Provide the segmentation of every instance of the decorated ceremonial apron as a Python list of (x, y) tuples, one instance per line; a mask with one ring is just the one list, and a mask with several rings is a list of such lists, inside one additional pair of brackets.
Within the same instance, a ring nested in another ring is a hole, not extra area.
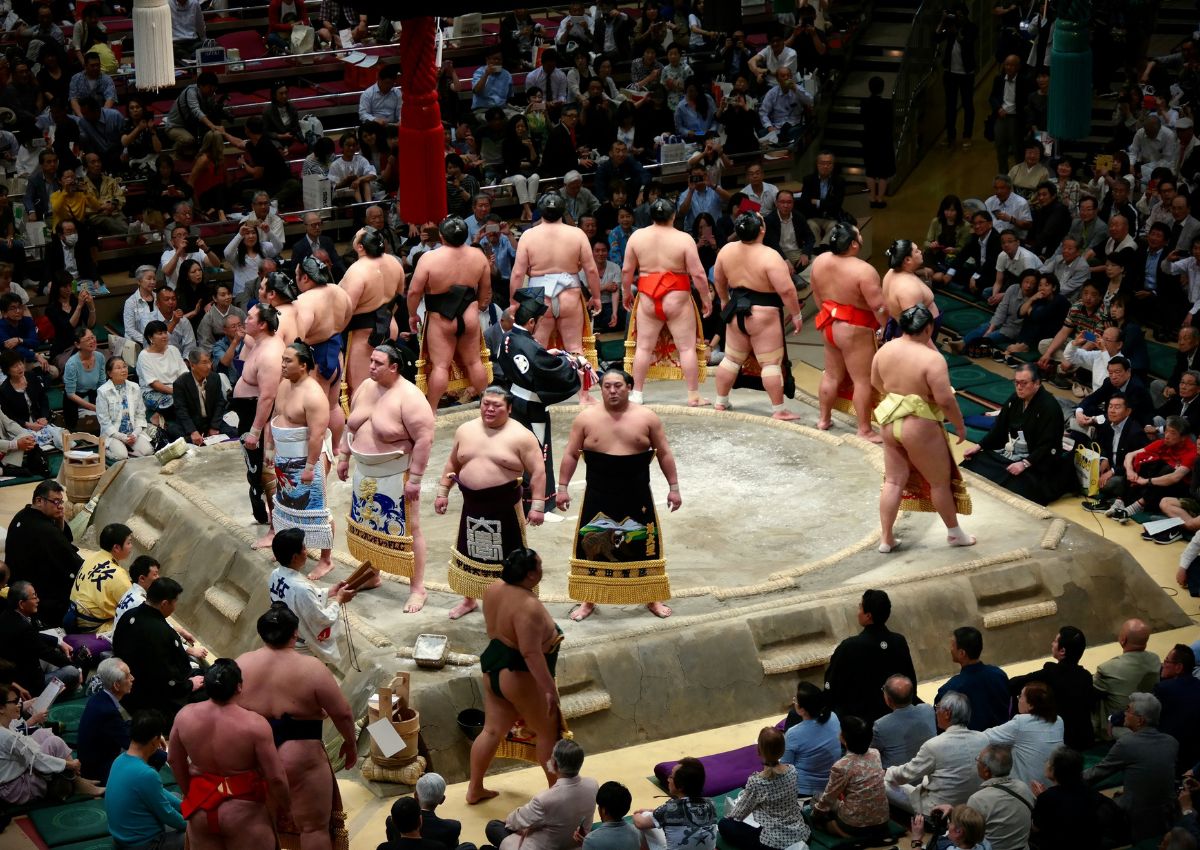
[[(302, 483), (301, 478), (308, 456), (308, 427), (282, 427), (272, 421), (271, 425), (275, 451), (276, 488), (273, 527), (276, 532), (291, 528), (298, 528), (304, 532), (306, 547), (321, 549), (333, 548), (333, 530), (325, 492), (325, 473), (323, 459), (319, 456), (313, 470), (312, 483)], [(327, 429), (324, 439), (327, 445), (330, 437)]]
[(378, 569), (392, 574), (412, 577), (414, 564), (413, 539), (408, 528), (407, 515), (410, 506), (403, 495), (411, 456), (405, 452), (365, 453), (354, 448), (352, 438), (347, 438), (354, 461), (351, 500), (346, 539), (349, 553), (360, 561), (369, 561)]
[[(889, 392), (873, 410), (873, 419), (883, 428), (892, 427), (894, 436), (903, 447), (902, 421), (906, 418), (919, 417), (944, 425), (945, 417), (939, 407), (914, 394), (905, 395)], [(910, 460), (908, 478), (902, 493), (901, 510), (920, 512), (936, 512), (932, 499), (930, 484)], [(958, 515), (969, 515), (972, 511), (972, 503), (960, 470), (953, 456), (951, 436), (943, 427), (950, 459), (951, 475), (950, 485)]]
[(587, 483), (573, 545), (568, 593), (573, 600), (602, 604), (643, 604), (670, 599), (669, 581), (666, 574), (663, 542), (649, 484), (649, 466), (655, 454), (652, 450), (633, 455), (613, 455), (586, 450), (582, 453), (587, 465)]
[(504, 559), (509, 552), (526, 545), (524, 516), (521, 507), (521, 484), (519, 479), (475, 491), (456, 479), (464, 500), (456, 544), (451, 549), (448, 578), (451, 589), (467, 598), (480, 599), (487, 587), (500, 578)]

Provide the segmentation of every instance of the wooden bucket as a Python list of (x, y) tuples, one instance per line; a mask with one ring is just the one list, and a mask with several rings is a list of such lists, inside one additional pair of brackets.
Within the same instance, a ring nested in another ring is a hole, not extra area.
[(64, 453), (63, 463), (62, 467), (67, 499), (76, 503), (85, 503), (92, 497), (99, 479), (103, 476), (105, 469), (104, 458), (93, 455), (88, 459), (77, 459), (70, 457), (68, 453)]
[(390, 719), (394, 728), (403, 740), (405, 745), (401, 751), (389, 757), (385, 756), (373, 739), (370, 743), (372, 759), (380, 768), (397, 768), (405, 766), (415, 760), (418, 754), (418, 740), (420, 727), (419, 713), (409, 705), (410, 682), (408, 673), (397, 672), (390, 683), (379, 688), (377, 705), (368, 704), (368, 721), (372, 723), (380, 719), (385, 706), (392, 706)]

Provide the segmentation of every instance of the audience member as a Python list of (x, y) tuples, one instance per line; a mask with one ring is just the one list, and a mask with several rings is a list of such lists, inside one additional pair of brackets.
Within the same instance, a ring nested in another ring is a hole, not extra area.
[(832, 766), (828, 783), (814, 803), (814, 823), (834, 835), (862, 839), (888, 839), (888, 804), (879, 752), (870, 748), (871, 726), (867, 721), (848, 715), (843, 722), (841, 734), (847, 753)]
[(185, 845), (186, 822), (181, 813), (181, 797), (165, 789), (155, 764), (161, 760), (166, 746), (167, 721), (161, 713), (153, 710), (136, 712), (130, 724), (128, 749), (115, 758), (105, 796), (105, 806), (110, 834), (119, 847), (138, 848), (152, 847), (156, 850), (181, 850)]
[(1179, 742), (1179, 753), (1177, 761), (1177, 773), (1182, 773), (1194, 767), (1200, 759), (1200, 728), (1195, 719), (1200, 716), (1200, 680), (1193, 675), (1196, 668), (1194, 651), (1187, 644), (1177, 643), (1168, 652), (1162, 663), (1160, 681), (1154, 686), (1153, 695), (1161, 702), (1161, 714), (1158, 726), (1160, 730), (1174, 737)]
[(69, 633), (93, 634), (112, 631), (117, 605), (132, 584), (129, 574), (120, 562), (129, 558), (134, 544), (132, 532), (126, 524), (110, 523), (101, 530), (98, 541), (101, 550), (85, 559), (76, 578), (71, 595), (71, 606), (64, 621)]
[(936, 709), (937, 727), (941, 733), (922, 744), (915, 757), (906, 763), (890, 767), (884, 772), (889, 802), (901, 810), (926, 816), (937, 806), (942, 804), (959, 805), (978, 789), (981, 780), (976, 770), (976, 758), (988, 742), (985, 734), (968, 729), (972, 712), (971, 703), (965, 695), (955, 692), (942, 693)]
[(935, 704), (939, 702), (945, 693), (956, 692), (965, 695), (970, 703), (970, 717), (968, 728), (974, 731), (985, 731), (1007, 720), (1009, 703), (1008, 678), (1001, 668), (980, 661), (983, 648), (983, 637), (977, 628), (965, 626), (954, 630), (950, 644), (950, 659), (960, 666), (960, 672), (950, 678), (938, 691)]
[(525, 805), (511, 812), (504, 821), (491, 820), (484, 831), (489, 841), (498, 850), (569, 850), (575, 846), (573, 836), (580, 825), (592, 823), (598, 787), (596, 781), (579, 775), (584, 759), (584, 751), (574, 740), (562, 739), (555, 744), (548, 769), (549, 773), (558, 777), (554, 785), (538, 794)]
[(829, 780), (829, 771), (841, 754), (840, 734), (841, 728), (838, 716), (832, 712), (823, 691), (811, 683), (802, 681), (798, 684), (792, 707), (801, 720), (785, 732), (785, 752), (780, 760), (782, 764), (794, 766), (798, 793), (802, 797), (813, 797), (820, 793)]
[[(767, 727), (760, 731), (758, 738), (758, 754), (764, 768), (748, 777), (743, 791), (718, 824), (719, 835), (736, 850), (783, 850), (798, 842), (807, 842), (811, 831), (805, 821), (796, 793), (797, 784), (795, 767), (781, 762), (785, 749), (784, 734), (774, 727)], [(744, 822), (752, 815), (757, 825)]]
[(642, 833), (646, 846), (652, 850), (712, 850), (716, 847), (718, 819), (716, 808), (712, 801), (702, 796), (706, 775), (703, 764), (697, 758), (685, 757), (676, 764), (668, 777), (667, 788), (669, 800), (652, 811), (641, 811), (634, 814), (633, 823)]
[(845, 638), (836, 648), (826, 668), (824, 687), (829, 699), (830, 708), (840, 716), (852, 715), (872, 722), (885, 715), (890, 707), (883, 686), (894, 675), (905, 676), (909, 684), (909, 702), (916, 686), (916, 675), (907, 641), (904, 636), (887, 628), (892, 609), (890, 598), (884, 590), (870, 589), (863, 593), (858, 606), (857, 620), (862, 629), (861, 633)]
[(1068, 846), (1077, 847), (1081, 850), (1100, 850), (1102, 837), (1102, 826), (1098, 813), (1103, 802), (1102, 796), (1083, 782), (1083, 756), (1068, 744), (1055, 749), (1046, 765), (1046, 776), (1052, 781), (1048, 784), (1035, 781), (1030, 786), (1037, 799), (1032, 814), (1032, 846), (1037, 850), (1051, 850)]
[(108, 380), (97, 389), (96, 413), (100, 428), (100, 436), (105, 438), (105, 453), (110, 460), (122, 460), (131, 456), (142, 457), (153, 453), (153, 447), (146, 432), (148, 426), (141, 388), (128, 379), (129, 370), (125, 360), (120, 357), (113, 357), (106, 362), (105, 367)]
[(589, 823), (588, 829), (581, 828), (578, 832), (584, 834), (583, 843), (584, 850), (637, 850), (641, 845), (641, 836), (635, 826), (623, 820), (632, 803), (632, 796), (626, 786), (614, 781), (604, 782), (599, 788), (596, 797), (597, 812), (601, 823), (593, 829)]
[(913, 832), (917, 837), (912, 840), (913, 849), (953, 847), (962, 850), (990, 850), (990, 844), (984, 841), (985, 823), (982, 814), (966, 804), (959, 804), (951, 809), (945, 837), (926, 846), (923, 839), (924, 819), (921, 815), (913, 818)]
[(1013, 767), (1012, 752), (1007, 746), (991, 743), (980, 752), (976, 763), (978, 775), (982, 781), (980, 788), (969, 797), (966, 805), (983, 815), (985, 834), (993, 850), (1025, 850), (1028, 846), (1035, 797), (1026, 782), (1009, 774)]
[(812, 230), (815, 239), (820, 243), (824, 243), (829, 232), (833, 225), (843, 221), (847, 216), (842, 207), (846, 190), (845, 180), (835, 172), (835, 157), (830, 151), (820, 151), (816, 159), (816, 171), (804, 178), (798, 208)]
[(1067, 746), (1080, 751), (1088, 749), (1094, 741), (1092, 711), (1098, 698), (1092, 683), (1092, 674), (1078, 663), (1086, 647), (1086, 639), (1082, 631), (1070, 625), (1060, 627), (1051, 645), (1051, 657), (1055, 660), (1046, 662), (1040, 670), (1009, 680), (1010, 693), (1020, 694), (1028, 683), (1037, 682), (1046, 684), (1055, 698), (1058, 714), (1063, 722), (1063, 739)]
[(80, 762), (72, 756), (71, 747), (45, 727), (26, 734), (11, 727), (19, 722), (22, 702), (16, 685), (0, 682), (0, 789), (0, 801), (16, 806), (43, 800), (61, 802), (75, 793), (97, 798), (105, 791), (90, 780), (79, 776)]
[(130, 716), (121, 706), (121, 701), (131, 690), (134, 679), (127, 666), (120, 658), (110, 657), (100, 662), (97, 672), (102, 688), (90, 697), (79, 720), (77, 749), (81, 765), (80, 774), (107, 786), (112, 764), (130, 744)]
[(166, 431), (171, 439), (181, 438), (196, 446), (204, 446), (207, 438), (221, 436), (231, 439), (237, 438), (237, 429), (223, 420), (227, 410), (227, 400), (221, 377), (212, 370), (212, 356), (200, 349), (193, 349), (188, 356), (188, 370), (175, 379), (172, 386), (173, 414)]
[(74, 544), (70, 527), (65, 521), (64, 507), (66, 499), (64, 488), (58, 481), (48, 480), (38, 484), (34, 490), (30, 504), (18, 511), (9, 525), (5, 546), (5, 557), (10, 573), (10, 588), (18, 581), (33, 582), (42, 589), (38, 608), (44, 621), (56, 626), (60, 625), (67, 610), (74, 581), (83, 560)]
[(914, 703), (915, 687), (911, 679), (903, 675), (893, 675), (887, 679), (882, 689), (884, 700), (891, 712), (874, 721), (871, 746), (879, 751), (883, 768), (911, 761), (925, 742), (937, 734), (936, 710), (929, 703)]
[(72, 649), (66, 642), (53, 635), (42, 633), (48, 627), (38, 617), (40, 601), (36, 589), (28, 581), (12, 580), (9, 586), (6, 608), (0, 614), (0, 658), (12, 665), (12, 680), (30, 694), (39, 694), (52, 679), (57, 679), (64, 687), (64, 694), (69, 695), (81, 684), (81, 672), (72, 662)]
[(1022, 687), (1017, 703), (1018, 713), (1009, 721), (984, 731), (990, 742), (1009, 748), (1014, 778), (1028, 784), (1045, 779), (1045, 767), (1050, 754), (1064, 741), (1064, 721), (1058, 714), (1055, 694), (1045, 682), (1033, 681)]

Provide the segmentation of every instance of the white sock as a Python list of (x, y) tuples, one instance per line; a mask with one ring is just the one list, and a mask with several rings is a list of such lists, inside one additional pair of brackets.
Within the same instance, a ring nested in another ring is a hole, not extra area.
[(722, 406), (729, 407), (729, 396), (722, 396), (718, 395), (716, 399), (716, 403)]
[(644, 403), (643, 391), (633, 390), (630, 393), (629, 398), (630, 402), (640, 404)]
[(776, 405), (772, 405), (772, 412), (774, 413), (783, 412), (787, 409), (785, 403), (781, 403)]
[(947, 534), (949, 542), (953, 545), (971, 545), (975, 540), (959, 526), (947, 529)]

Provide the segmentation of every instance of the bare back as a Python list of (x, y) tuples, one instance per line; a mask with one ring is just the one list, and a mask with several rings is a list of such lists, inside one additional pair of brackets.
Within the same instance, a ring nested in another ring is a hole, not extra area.
[(281, 718), (285, 713), (298, 720), (323, 719), (337, 710), (341, 705), (325, 705), (331, 702), (345, 701), (331, 675), (322, 662), (289, 649), (274, 649), (265, 647), (244, 654), (236, 660), (243, 674), (243, 687), (237, 698), (239, 705), (266, 718)]
[(403, 267), (398, 259), (390, 254), (385, 253), (377, 258), (361, 256), (349, 267), (338, 286), (349, 296), (352, 315), (369, 313), (389, 303), (397, 296), (404, 294), (405, 275)]
[(498, 639), (511, 647), (526, 651), (530, 649), (520, 645), (520, 625), (524, 625), (528, 633), (536, 637), (538, 644), (537, 649), (544, 653), (552, 647), (557, 637), (554, 620), (543, 604), (527, 590), (498, 581), (486, 588), (483, 598), (483, 607), (486, 631), (489, 637)]
[(413, 277), (413, 289), (422, 293), (437, 294), (445, 293), (454, 285), (469, 286), (475, 288), (482, 298), (484, 291), (490, 291), (490, 268), (487, 258), (482, 251), (472, 247), (443, 245), (439, 250), (428, 252), (422, 255)]
[[(235, 703), (222, 705), (209, 701), (186, 706), (177, 714), (170, 736), (170, 753), (175, 757), (177, 750), (186, 757), (186, 772), (192, 776), (202, 773), (225, 775), (257, 771), (270, 778), (268, 772), (272, 765), (282, 773), (277, 759), (269, 725), (263, 717)], [(170, 759), (178, 781), (180, 777), (178, 756)], [(270, 758), (263, 757), (269, 750)]]
[(727, 288), (740, 287), (764, 293), (774, 292), (782, 296), (795, 291), (786, 261), (774, 250), (759, 243), (732, 242), (723, 246), (718, 254), (714, 270), (714, 282), (722, 296), (727, 298)]
[(904, 311), (918, 304), (922, 304), (930, 309), (933, 316), (939, 315), (932, 290), (917, 276), (908, 272), (889, 270), (884, 276), (882, 283), (888, 314), (897, 321)]
[(287, 345), (299, 337), (296, 308), (295, 303), (284, 303), (276, 307), (279, 317), (279, 325), (275, 335)]
[(578, 228), (561, 222), (544, 221), (523, 233), (518, 241), (516, 258), (512, 277), (516, 282), (518, 269), (524, 273), (521, 277), (560, 273), (578, 274), (586, 270), (589, 263), (595, 268), (594, 260), (586, 234)]
[[(463, 424), (456, 431), (452, 456), (457, 462), (458, 476), (471, 489), (482, 489), (506, 483), (521, 477), (529, 465), (530, 470), (541, 462), (541, 450), (533, 433), (511, 418), (500, 428), (492, 429), (486, 428), (481, 420), (477, 419)], [(531, 458), (536, 460), (528, 465)]]
[(706, 291), (706, 276), (693, 238), (668, 224), (656, 223), (649, 227), (636, 230), (627, 241), (624, 268), (643, 273), (665, 272), (669, 271), (688, 274), (699, 290)]
[(310, 346), (324, 342), (342, 331), (349, 322), (352, 307), (349, 295), (339, 286), (327, 284), (316, 286), (300, 294), (295, 304), (298, 335)]
[(878, 380), (873, 383), (881, 384), (885, 392), (919, 396), (932, 403), (936, 403), (939, 392), (950, 386), (946, 362), (940, 352), (905, 335), (897, 338), (880, 348), (873, 361), (873, 374)]
[(832, 251), (816, 256), (812, 264), (811, 280), (814, 294), (822, 302), (827, 300), (868, 310), (875, 310), (884, 304), (884, 300), (879, 275), (870, 264), (856, 257), (835, 255)]

